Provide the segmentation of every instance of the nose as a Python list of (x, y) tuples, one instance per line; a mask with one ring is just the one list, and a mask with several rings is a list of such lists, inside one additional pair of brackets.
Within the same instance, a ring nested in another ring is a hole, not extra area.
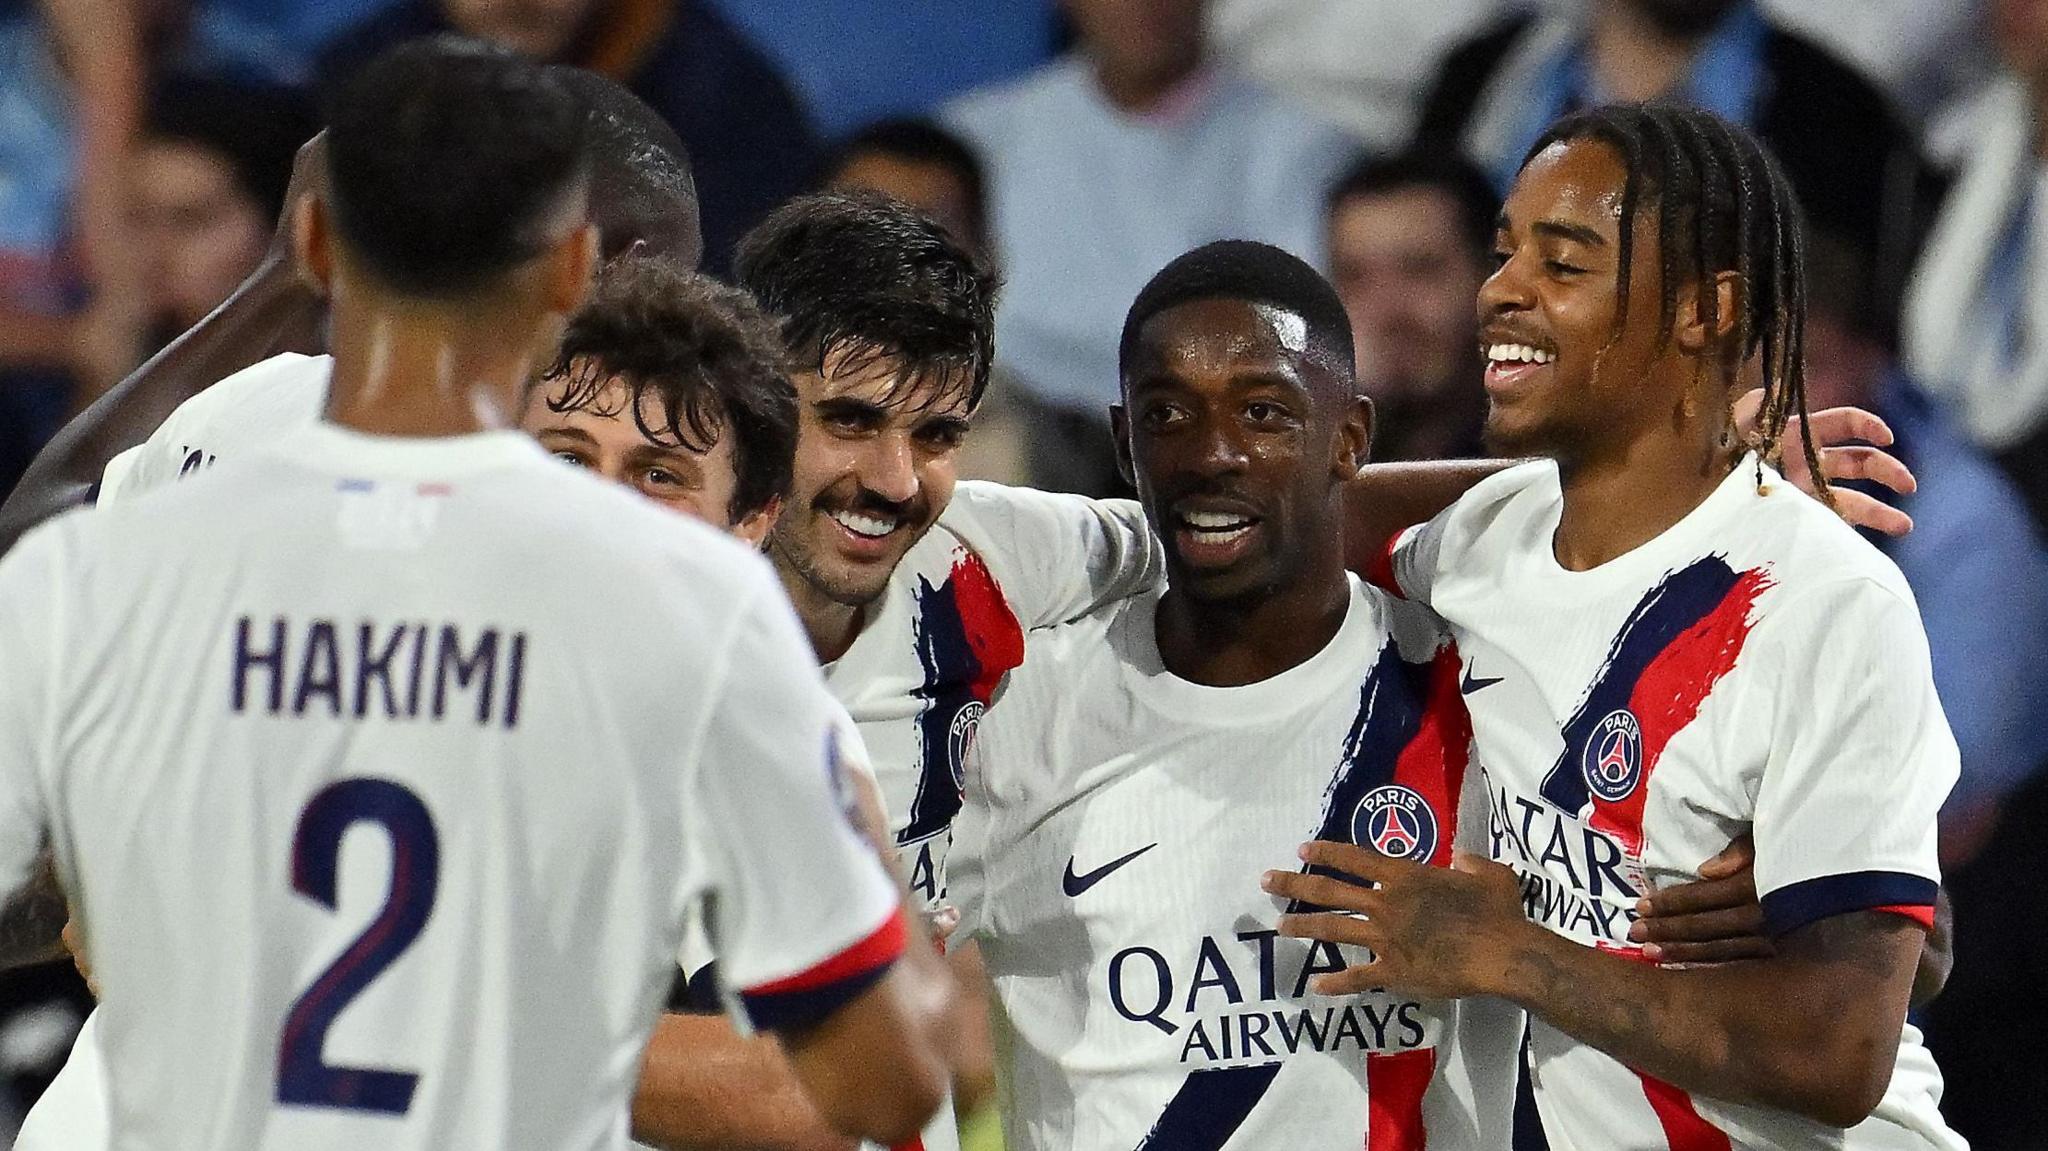
[(1518, 253), (1505, 260), (1482, 284), (1477, 297), (1477, 312), (1481, 323), (1491, 317), (1532, 309), (1534, 302), (1528, 279), (1523, 270), (1523, 257)]
[(920, 487), (915, 464), (915, 451), (907, 434), (885, 433), (872, 441), (872, 449), (864, 458), (856, 477), (864, 488), (887, 500), (898, 503), (908, 502), (915, 497)]
[(1243, 473), (1248, 462), (1247, 454), (1232, 422), (1213, 413), (1201, 424), (1190, 462), (1193, 470), (1204, 477), (1219, 477)]

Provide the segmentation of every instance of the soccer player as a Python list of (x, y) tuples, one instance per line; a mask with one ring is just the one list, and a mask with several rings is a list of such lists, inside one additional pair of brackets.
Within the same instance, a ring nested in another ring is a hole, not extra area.
[(324, 420), (243, 461), (121, 508), (66, 518), (35, 533), (0, 566), (0, 625), (11, 657), (0, 684), (0, 872), (18, 882), (48, 825), (101, 982), (116, 1138), (174, 1147), (619, 1146), (625, 1102), (687, 902), (711, 896), (722, 957), (757, 1022), (787, 1028), (793, 1063), (837, 1121), (887, 1138), (915, 1128), (938, 1095), (930, 994), (891, 966), (906, 933), (893, 891), (824, 786), (835, 768), (824, 696), (765, 568), (743, 548), (552, 464), (526, 436), (501, 431), (583, 289), (597, 246), (585, 219), (584, 112), (566, 91), (526, 63), (472, 46), (431, 43), (397, 49), (334, 108), (327, 189), (299, 215), (301, 255), (333, 300), (335, 368)]
[(1280, 906), (1257, 890), (1258, 876), (1306, 835), (1367, 845), (1421, 865), (1447, 866), (1454, 842), (1482, 843), (1484, 807), (1463, 811), (1471, 730), (1459, 693), (1461, 662), (1431, 615), (1345, 572), (1346, 486), (1366, 458), (1372, 410), (1356, 383), (1350, 327), (1337, 293), (1306, 264), (1272, 246), (1226, 240), (1169, 263), (1140, 293), (1123, 327), (1118, 440), (1150, 525), (1166, 543), (1166, 577), (1143, 593), (1027, 638), (1025, 659), (980, 727), (951, 875), (964, 932), (977, 936), (1012, 1032), (1006, 1135), (1014, 1151), (1149, 1147), (1498, 1151), (1509, 1139), (1519, 1027), (1511, 1009), (1372, 992), (1323, 996), (1309, 982), (1359, 959), (1358, 952), (1278, 938)]
[[(1570, 116), (1544, 134), (1518, 175), (1497, 232), (1500, 266), (1480, 294), (1492, 441), (1500, 451), (1547, 457), (1490, 479), (1398, 545), (1391, 568), (1400, 589), (1446, 618), (1468, 662), (1465, 687), (1491, 801), (1491, 858), (1431, 872), (1340, 844), (1310, 844), (1308, 861), (1379, 886), (1274, 872), (1273, 892), (1354, 914), (1310, 914), (1283, 924), (1284, 934), (1370, 947), (1377, 959), (1322, 980), (1330, 993), (1375, 986), (1435, 996), (1499, 995), (1529, 1009), (1533, 1086), (1553, 1146), (1640, 1148), (1961, 1148), (1937, 1112), (1941, 1076), (1904, 1015), (1936, 896), (1935, 815), (1957, 773), (1957, 752), (1931, 685), (1927, 648), (1911, 595), (1895, 568), (1818, 503), (1794, 492), (1767, 463), (1802, 401), (1803, 290), (1797, 206), (1776, 164), (1749, 134), (1703, 111), (1625, 105)], [(1736, 832), (1755, 836), (1757, 885), (1775, 954), (1748, 962), (1682, 971), (1640, 960), (1627, 925), (1640, 897), (1692, 876), (1695, 863)], [(1761, 441), (1749, 446), (1732, 434), (1728, 397), (1753, 372), (1766, 389)]]

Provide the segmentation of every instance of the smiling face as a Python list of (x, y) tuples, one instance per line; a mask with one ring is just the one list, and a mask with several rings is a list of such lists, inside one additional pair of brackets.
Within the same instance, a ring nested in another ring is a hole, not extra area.
[(1320, 555), (1342, 547), (1340, 485), (1361, 466), (1370, 430), (1369, 406), (1354, 390), (1347, 374), (1334, 371), (1310, 350), (1306, 320), (1272, 306), (1225, 298), (1193, 301), (1165, 309), (1144, 322), (1124, 379), (1124, 404), (1113, 412), (1128, 467), (1151, 525), (1166, 543), (1172, 587), (1198, 601), (1238, 600), (1265, 595), (1300, 579)]
[(794, 374), (799, 402), (799, 428), (790, 496), (769, 537), (771, 555), (785, 572), (831, 603), (861, 606), (879, 597), (904, 554), (928, 531), (950, 499), (955, 483), (956, 457), (968, 427), (970, 381), (958, 378), (904, 380), (902, 364), (890, 357), (859, 354), (859, 350), (836, 349), (824, 359), (823, 371)]
[(1490, 450), (1502, 456), (1544, 455), (1564, 459), (1580, 456), (1652, 400), (1645, 381), (1661, 350), (1659, 313), (1660, 275), (1652, 203), (1640, 204), (1632, 244), (1628, 323), (1617, 332), (1620, 216), (1627, 172), (1618, 153), (1605, 142), (1582, 138), (1552, 144), (1523, 168), (1504, 206), (1496, 239), (1497, 269), (1482, 287), (1478, 299), (1481, 349), (1488, 362), (1484, 378), (1490, 405), (1484, 433)]

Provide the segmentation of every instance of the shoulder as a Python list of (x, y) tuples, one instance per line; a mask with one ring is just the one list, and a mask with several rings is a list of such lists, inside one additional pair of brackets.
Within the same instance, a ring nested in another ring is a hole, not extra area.
[(1740, 551), (1754, 549), (1776, 593), (1767, 601), (1760, 601), (1759, 627), (1775, 631), (1797, 628), (1801, 622), (1820, 627), (1846, 626), (1851, 619), (1896, 615), (1917, 623), (1918, 611), (1914, 595), (1896, 564), (1817, 499), (1803, 493), (1773, 473), (1766, 473), (1765, 490), (1737, 509), (1738, 525), (1735, 529), (1748, 544), (1730, 558), (1740, 561)]
[[(1127, 523), (1143, 523), (1143, 515), (1135, 501), (1100, 499), (982, 481), (960, 481), (936, 525), (967, 540), (973, 546), (1034, 543), (1031, 537), (1067, 537), (1109, 520)], [(1021, 538), (1003, 540), (1002, 535)]]
[(1555, 463), (1547, 460), (1532, 460), (1512, 465), (1478, 482), (1433, 521), (1431, 526), (1442, 534), (1447, 547), (1454, 542), (1468, 542), (1505, 521), (1533, 514), (1560, 501), (1561, 492)]

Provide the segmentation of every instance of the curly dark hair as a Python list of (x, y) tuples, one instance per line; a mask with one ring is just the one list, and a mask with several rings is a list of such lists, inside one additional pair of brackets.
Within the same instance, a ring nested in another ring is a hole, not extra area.
[[(730, 430), (738, 480), (728, 511), (734, 523), (764, 509), (788, 491), (797, 433), (797, 401), (775, 324), (747, 294), (657, 258), (627, 258), (609, 266), (589, 299), (570, 321), (547, 380), (562, 387), (547, 403), (554, 412), (589, 410), (608, 417), (630, 409), (642, 435), (704, 452)], [(629, 384), (629, 395), (616, 411), (602, 399), (606, 383), (616, 377)], [(641, 401), (651, 393), (663, 419), (651, 427)]]
[(919, 210), (882, 194), (848, 191), (799, 196), (772, 214), (741, 241), (736, 260), (737, 279), (770, 313), (781, 319), (783, 343), (794, 362), (820, 372), (829, 357), (844, 357), (841, 370), (857, 371), (881, 361), (900, 361), (905, 381), (936, 382), (941, 396), (966, 382), (970, 407), (978, 405), (987, 385), (993, 357), (994, 310), (998, 279), (990, 267)]

